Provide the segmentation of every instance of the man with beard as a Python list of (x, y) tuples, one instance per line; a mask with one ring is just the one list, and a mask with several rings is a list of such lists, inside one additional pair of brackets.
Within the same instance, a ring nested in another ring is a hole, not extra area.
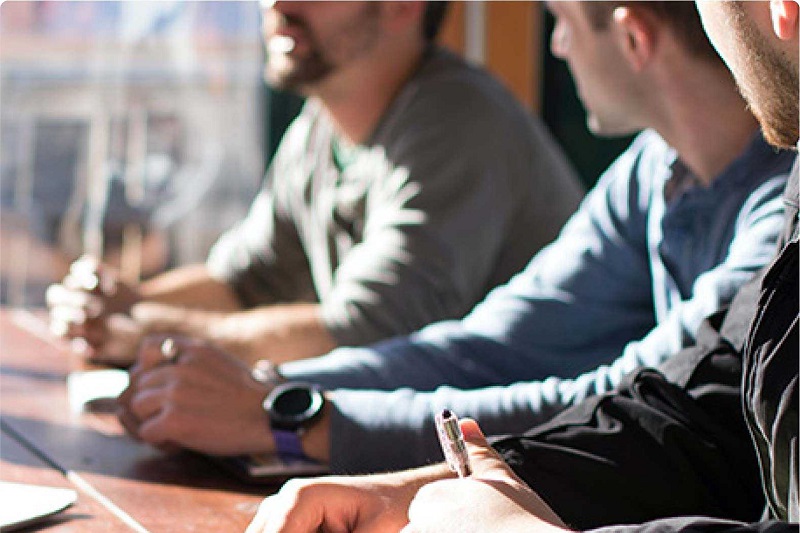
[[(474, 420), (461, 421), (473, 475), (457, 480), (442, 467), (357, 478), (334, 478), (293, 482), (263, 503), (249, 531), (302, 532), (324, 530), (425, 532), (430, 531), (545, 531), (600, 528), (605, 531), (796, 531), (800, 519), (798, 427), (798, 183), (800, 165), (796, 163), (785, 191), (786, 225), (777, 257), (754, 282), (742, 288), (728, 310), (708, 318), (694, 346), (679, 353), (659, 369), (643, 369), (633, 375), (615, 391), (587, 401), (521, 436), (499, 437), (490, 447)], [(795, 1), (745, 2), (703, 0), (698, 2), (705, 29), (732, 72), (770, 142), (790, 149), (798, 144), (798, 100), (800, 7)]]
[(199, 337), (227, 349), (249, 365), (260, 358), (281, 361), (320, 355), (339, 345), (360, 345), (417, 329), (433, 321), (462, 316), (493, 287), (505, 281), (557, 233), (580, 199), (580, 189), (566, 160), (541, 123), (534, 121), (496, 80), (433, 44), (446, 2), (279, 2), (264, 4), (263, 25), (268, 58), (265, 74), (274, 87), (296, 90), (309, 99), (281, 142), (263, 188), (245, 219), (217, 241), (205, 265), (179, 268), (134, 287), (115, 281), (106, 268), (80, 260), (62, 284), (51, 287), (48, 297), (54, 329), (65, 336), (85, 338), (89, 358), (121, 365), (130, 364), (142, 335), (163, 332)]

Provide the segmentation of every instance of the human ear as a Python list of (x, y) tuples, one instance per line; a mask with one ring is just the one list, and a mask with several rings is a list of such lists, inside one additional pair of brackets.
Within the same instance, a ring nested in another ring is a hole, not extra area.
[(796, 0), (771, 0), (770, 6), (773, 28), (776, 36), (783, 40), (790, 40), (798, 38), (798, 12), (800, 9)]
[(613, 27), (623, 54), (636, 72), (642, 70), (652, 56), (656, 42), (654, 26), (642, 14), (641, 10), (637, 10), (630, 7), (617, 7), (613, 12)]

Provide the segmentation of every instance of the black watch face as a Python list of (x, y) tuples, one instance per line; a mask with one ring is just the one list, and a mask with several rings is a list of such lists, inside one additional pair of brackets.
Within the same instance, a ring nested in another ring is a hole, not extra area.
[(322, 395), (317, 389), (306, 385), (288, 384), (275, 389), (270, 407), (271, 423), (276, 426), (288, 429), (293, 429), (314, 417), (319, 411), (322, 405)]

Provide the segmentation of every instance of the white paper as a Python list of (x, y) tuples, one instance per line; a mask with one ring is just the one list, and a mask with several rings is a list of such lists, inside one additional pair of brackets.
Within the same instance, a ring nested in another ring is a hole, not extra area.
[(0, 528), (5, 531), (30, 525), (41, 519), (45, 518), (63, 510), (77, 501), (77, 494), (75, 490), (6, 482), (0, 482)]

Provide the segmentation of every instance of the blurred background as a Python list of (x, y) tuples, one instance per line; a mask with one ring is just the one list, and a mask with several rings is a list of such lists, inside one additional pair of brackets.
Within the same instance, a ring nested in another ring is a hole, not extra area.
[[(142, 279), (175, 265), (201, 261), (218, 235), (245, 214), (284, 130), (303, 104), (300, 98), (267, 88), (261, 76), (264, 54), (260, 36), (259, 4), (255, 1), (109, 1), (31, 0), (0, 3), (0, 305), (42, 306), (47, 285), (64, 277), (70, 262), (85, 252), (94, 254), (117, 266), (128, 280)], [(443, 44), (497, 74), (532, 113), (542, 116), (563, 146), (589, 187), (601, 171), (625, 146), (629, 139), (600, 141), (586, 131), (583, 114), (566, 67), (547, 52), (551, 22), (540, 2), (453, 2), (441, 38)]]

